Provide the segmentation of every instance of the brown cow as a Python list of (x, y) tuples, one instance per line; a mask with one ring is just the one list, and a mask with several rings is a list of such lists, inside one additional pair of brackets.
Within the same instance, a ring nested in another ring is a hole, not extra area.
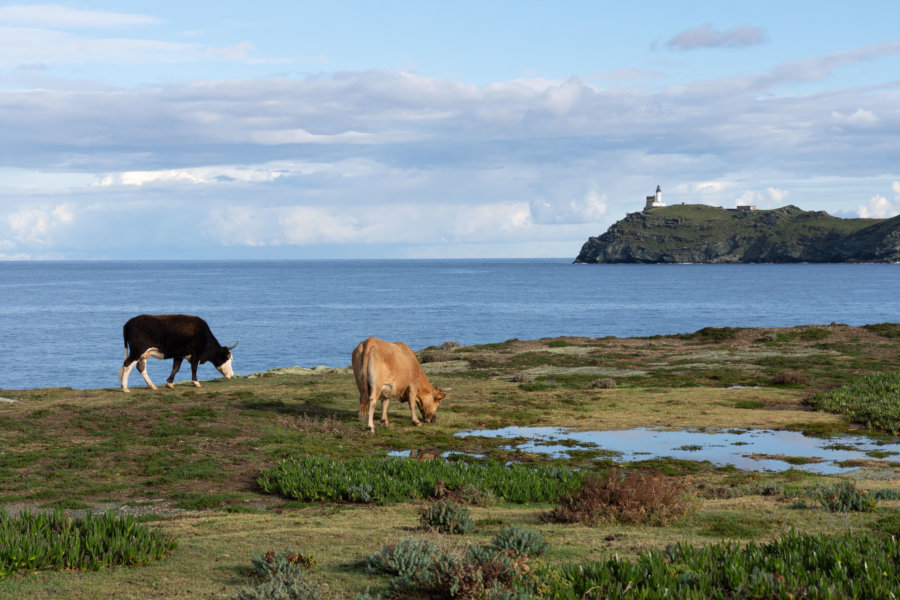
[(409, 402), (412, 421), (416, 426), (422, 425), (416, 414), (417, 406), (426, 422), (435, 422), (437, 407), (451, 388), (442, 390), (430, 384), (415, 355), (404, 342), (388, 342), (371, 337), (357, 345), (352, 354), (352, 364), (356, 383), (360, 393), (359, 416), (360, 420), (366, 423), (368, 432), (374, 433), (374, 415), (377, 399), (382, 399), (382, 425), (388, 426), (388, 406), (390, 398), (397, 398), (403, 402)]

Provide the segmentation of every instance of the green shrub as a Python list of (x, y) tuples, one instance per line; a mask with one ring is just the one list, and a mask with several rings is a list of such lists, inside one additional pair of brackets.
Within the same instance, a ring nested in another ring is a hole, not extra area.
[(668, 598), (701, 598), (715, 600), (761, 598), (863, 598), (874, 600), (893, 598), (900, 587), (900, 571), (896, 567), (900, 558), (900, 540), (886, 536), (871, 536), (855, 531), (832, 536), (820, 534), (813, 535), (792, 531), (779, 539), (766, 543), (751, 542), (745, 545), (726, 543), (697, 547), (686, 544), (671, 545), (663, 551), (644, 554), (634, 562), (617, 558), (553, 569), (548, 568), (537, 576), (548, 585), (547, 595), (557, 600), (580, 600), (584, 598), (641, 598), (649, 600)]
[(717, 343), (735, 339), (742, 328), (724, 327), (719, 328), (713, 327), (706, 327), (695, 332), (688, 334), (682, 334), (675, 336), (681, 339), (693, 340), (700, 339), (706, 342), (712, 342)]
[(315, 565), (315, 557), (292, 552), (289, 547), (282, 552), (268, 551), (251, 558), (257, 584), (253, 587), (243, 590), (234, 595), (232, 600), (326, 600), (331, 597), (327, 588), (316, 583), (304, 580), (304, 571)]
[(900, 435), (900, 404), (896, 401), (900, 393), (900, 371), (858, 377), (842, 387), (813, 396), (809, 403), (816, 409), (845, 415), (855, 422), (860, 422), (871, 428), (883, 430), (894, 435)]
[[(371, 573), (383, 573), (393, 575), (389, 587), (393, 596), (427, 598), (507, 600), (532, 597), (528, 594), (536, 589), (536, 580), (529, 574), (533, 572), (528, 563), (528, 556), (517, 552), (511, 548), (501, 549), (493, 543), (488, 546), (472, 546), (460, 553), (454, 553), (440, 548), (428, 541), (420, 538), (411, 538), (387, 546), (367, 559), (367, 570)], [(514, 537), (534, 539), (521, 529), (521, 535)]]
[(259, 583), (255, 587), (243, 590), (234, 595), (232, 600), (327, 600), (331, 597), (327, 588), (315, 583), (284, 573), (279, 574)]
[(472, 464), (463, 462), (413, 461), (397, 457), (363, 458), (339, 461), (321, 457), (288, 458), (263, 472), (257, 480), (263, 491), (303, 501), (362, 501), (362, 489), (368, 501), (384, 503), (433, 498), (441, 487), (448, 490), (461, 490), (468, 486), (485, 491), (500, 500), (516, 503), (551, 502), (580, 488), (586, 476), (584, 472), (557, 466), (527, 466), (514, 464), (508, 466), (494, 462)]
[(892, 488), (886, 488), (873, 491), (871, 495), (876, 500), (900, 500), (900, 490)]
[(541, 533), (531, 530), (516, 526), (505, 526), (492, 539), (489, 548), (495, 552), (510, 551), (515, 556), (540, 556), (549, 548), (549, 544)]
[(432, 504), (420, 514), (420, 522), (423, 528), (433, 530), (447, 534), (466, 534), (472, 532), (475, 526), (467, 506), (449, 501), (443, 500)]
[(876, 499), (868, 495), (868, 491), (857, 488), (855, 483), (848, 481), (843, 481), (822, 490), (819, 499), (822, 506), (831, 512), (873, 512), (876, 507)]
[(75, 569), (98, 570), (107, 566), (124, 565), (131, 566), (145, 564), (164, 557), (178, 545), (173, 538), (137, 522), (133, 516), (117, 516), (111, 511), (101, 515), (88, 515), (77, 518), (70, 517), (57, 510), (50, 514), (33, 514), (26, 511), (12, 518), (0, 507), (0, 581), (16, 570), (28, 571), (42, 569)]

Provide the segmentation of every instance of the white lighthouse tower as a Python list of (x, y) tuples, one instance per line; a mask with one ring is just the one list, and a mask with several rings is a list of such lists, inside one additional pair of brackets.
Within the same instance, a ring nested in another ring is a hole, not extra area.
[(658, 184), (655, 195), (646, 197), (645, 210), (652, 208), (659, 207), (663, 207), (666, 205), (662, 202), (661, 195), (661, 189)]

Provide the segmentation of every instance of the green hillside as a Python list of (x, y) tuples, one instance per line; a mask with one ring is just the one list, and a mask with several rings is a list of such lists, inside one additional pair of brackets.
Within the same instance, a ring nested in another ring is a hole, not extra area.
[(771, 210), (740, 211), (695, 204), (654, 208), (630, 214), (599, 237), (591, 237), (584, 245), (575, 262), (582, 263), (780, 263), (803, 262), (900, 262), (900, 216), (889, 219), (846, 219), (834, 217), (822, 211), (808, 212), (791, 205)]

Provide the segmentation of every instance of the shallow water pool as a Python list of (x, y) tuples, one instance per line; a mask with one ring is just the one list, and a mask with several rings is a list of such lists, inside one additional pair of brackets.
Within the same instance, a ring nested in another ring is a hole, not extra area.
[(828, 438), (811, 437), (792, 431), (748, 429), (713, 430), (667, 430), (646, 428), (606, 431), (580, 431), (556, 427), (523, 427), (514, 426), (493, 430), (476, 430), (455, 434), (460, 437), (478, 436), (508, 438), (515, 441), (505, 447), (509, 450), (546, 454), (568, 459), (573, 451), (603, 451), (604, 457), (621, 462), (628, 462), (667, 457), (686, 460), (707, 461), (720, 466), (732, 465), (742, 470), (761, 471), (780, 471), (792, 468), (824, 474), (843, 473), (858, 467), (839, 463), (851, 460), (894, 460), (894, 455), (900, 455), (900, 442), (888, 443), (863, 436), (843, 436)]

